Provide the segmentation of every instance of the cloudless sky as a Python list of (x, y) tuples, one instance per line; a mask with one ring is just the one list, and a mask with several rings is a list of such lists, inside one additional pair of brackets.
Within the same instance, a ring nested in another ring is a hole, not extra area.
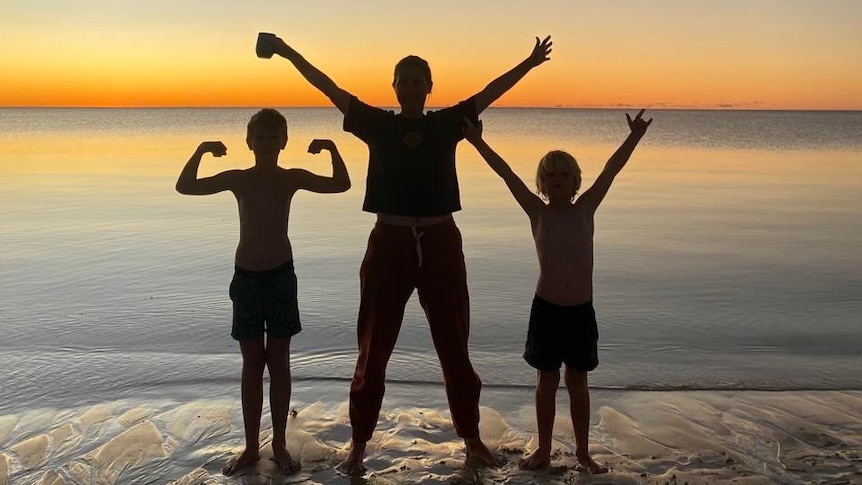
[(418, 54), (431, 62), (435, 85), (429, 105), (451, 104), (472, 94), (530, 54), (535, 36), (553, 35), (552, 60), (533, 71), (495, 106), (654, 107), (821, 109), (862, 109), (862, 0), (619, 0), (493, 1), (439, 0), (422, 2), (379, 0), (180, 0), (1, 0), (0, 5), (0, 106), (328, 106), (328, 100), (309, 86), (285, 59), (260, 60), (254, 56), (255, 37), (260, 30), (276, 33), (347, 90), (376, 106), (396, 103), (391, 87), (393, 65), (406, 54)]

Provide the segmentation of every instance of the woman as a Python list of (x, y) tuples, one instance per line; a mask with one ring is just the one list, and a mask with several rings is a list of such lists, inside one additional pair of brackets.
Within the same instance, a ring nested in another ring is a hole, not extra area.
[(278, 37), (264, 35), (263, 40), (273, 52), (291, 61), (305, 79), (329, 98), (344, 115), (344, 129), (367, 143), (370, 153), (366, 192), (363, 210), (377, 214), (377, 221), (371, 233), (360, 272), (361, 298), (358, 320), (359, 353), (350, 390), (350, 414), (352, 437), (350, 453), (339, 468), (350, 475), (362, 472), (366, 444), (375, 428), (383, 398), (385, 371), (399, 332), (406, 303), (414, 289), (418, 290), (421, 305), (425, 311), (444, 376), (445, 387), (456, 432), (465, 441), (467, 457), (483, 464), (493, 465), (497, 461), (479, 437), (479, 398), (481, 382), (472, 367), (468, 356), (469, 302), (460, 233), (451, 214), (461, 209), (455, 163), (455, 147), (463, 137), (462, 126), (464, 118), (476, 121), (480, 113), (517, 83), (530, 70), (548, 60), (552, 44), (549, 36), (540, 41), (537, 37), (531, 54), (516, 66), (487, 85), (482, 91), (454, 106), (425, 113), (425, 103), (433, 85), (430, 69), (426, 61), (416, 56), (405, 57), (395, 66), (393, 86), (400, 108), (398, 113), (371, 107), (341, 88)]

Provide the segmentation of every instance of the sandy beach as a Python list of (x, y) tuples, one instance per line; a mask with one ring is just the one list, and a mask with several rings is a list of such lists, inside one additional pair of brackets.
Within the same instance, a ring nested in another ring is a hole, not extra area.
[(288, 442), (291, 453), (302, 460), (303, 471), (290, 477), (279, 476), (268, 457), (271, 428), (262, 431), (263, 460), (230, 479), (220, 475), (224, 460), (242, 447), (242, 425), (238, 400), (201, 400), (190, 402), (108, 402), (84, 409), (40, 410), (0, 416), (0, 484), (84, 484), (169, 483), (179, 485), (206, 484), (504, 483), (521, 484), (610, 483), (614, 484), (809, 483), (849, 484), (862, 482), (862, 391), (672, 391), (664, 392), (593, 390), (592, 455), (611, 469), (607, 475), (591, 476), (577, 470), (567, 403), (560, 392), (555, 430), (555, 450), (551, 469), (535, 472), (519, 471), (516, 461), (535, 444), (535, 421), (529, 388), (483, 390), (482, 437), (507, 463), (499, 468), (481, 469), (465, 464), (464, 451), (452, 428), (442, 389), (437, 386), (390, 385), (380, 422), (368, 449), (367, 474), (360, 479), (341, 476), (334, 469), (349, 440), (344, 383), (303, 381), (294, 386), (294, 415), (289, 424)]

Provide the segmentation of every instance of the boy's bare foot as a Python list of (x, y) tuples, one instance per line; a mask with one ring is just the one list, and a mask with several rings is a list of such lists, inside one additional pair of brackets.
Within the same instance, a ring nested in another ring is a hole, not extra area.
[(225, 465), (222, 469), (222, 473), (226, 476), (231, 476), (241, 469), (253, 464), (260, 460), (259, 449), (245, 449), (242, 453), (234, 455)]
[(588, 454), (584, 456), (578, 456), (577, 460), (580, 466), (584, 470), (592, 474), (600, 474), (607, 473), (608, 469), (594, 461)]
[(493, 454), (481, 440), (480, 438), (465, 439), (467, 459), (481, 466), (489, 466), (494, 467), (503, 465), (503, 460)]
[(293, 459), (289, 452), (285, 449), (277, 449), (273, 448), (273, 457), (270, 459), (277, 464), (278, 469), (282, 474), (287, 475), (298, 472), (301, 468), (300, 463)]
[(520, 469), (532, 470), (550, 467), (550, 451), (539, 448), (535, 450), (528, 456), (520, 460), (519, 461), (518, 465)]
[(364, 474), (366, 470), (363, 464), (365, 451), (365, 443), (352, 442), (348, 455), (336, 468), (339, 472), (349, 476), (355, 476)]

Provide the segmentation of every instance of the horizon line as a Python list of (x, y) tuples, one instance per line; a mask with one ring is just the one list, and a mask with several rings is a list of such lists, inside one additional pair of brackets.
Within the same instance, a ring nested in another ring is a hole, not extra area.
[[(520, 106), (490, 106), (485, 109), (569, 109), (592, 110), (622, 110), (643, 109), (655, 111), (799, 111), (822, 112), (855, 112), (862, 111), (862, 107), (858, 108), (796, 108), (774, 107), (744, 107), (722, 106), (662, 106), (624, 105), (602, 106), (572, 105), (524, 105)], [(149, 105), (145, 106), (131, 105), (91, 105), (0, 105), (0, 109), (260, 109), (266, 107), (285, 109), (338, 109), (330, 105), (313, 106), (307, 105), (266, 105), (191, 105), (187, 106), (173, 105)], [(435, 109), (448, 107), (450, 105), (432, 105), (425, 108)], [(381, 105), (377, 107), (397, 109), (397, 106), (389, 105)]]

